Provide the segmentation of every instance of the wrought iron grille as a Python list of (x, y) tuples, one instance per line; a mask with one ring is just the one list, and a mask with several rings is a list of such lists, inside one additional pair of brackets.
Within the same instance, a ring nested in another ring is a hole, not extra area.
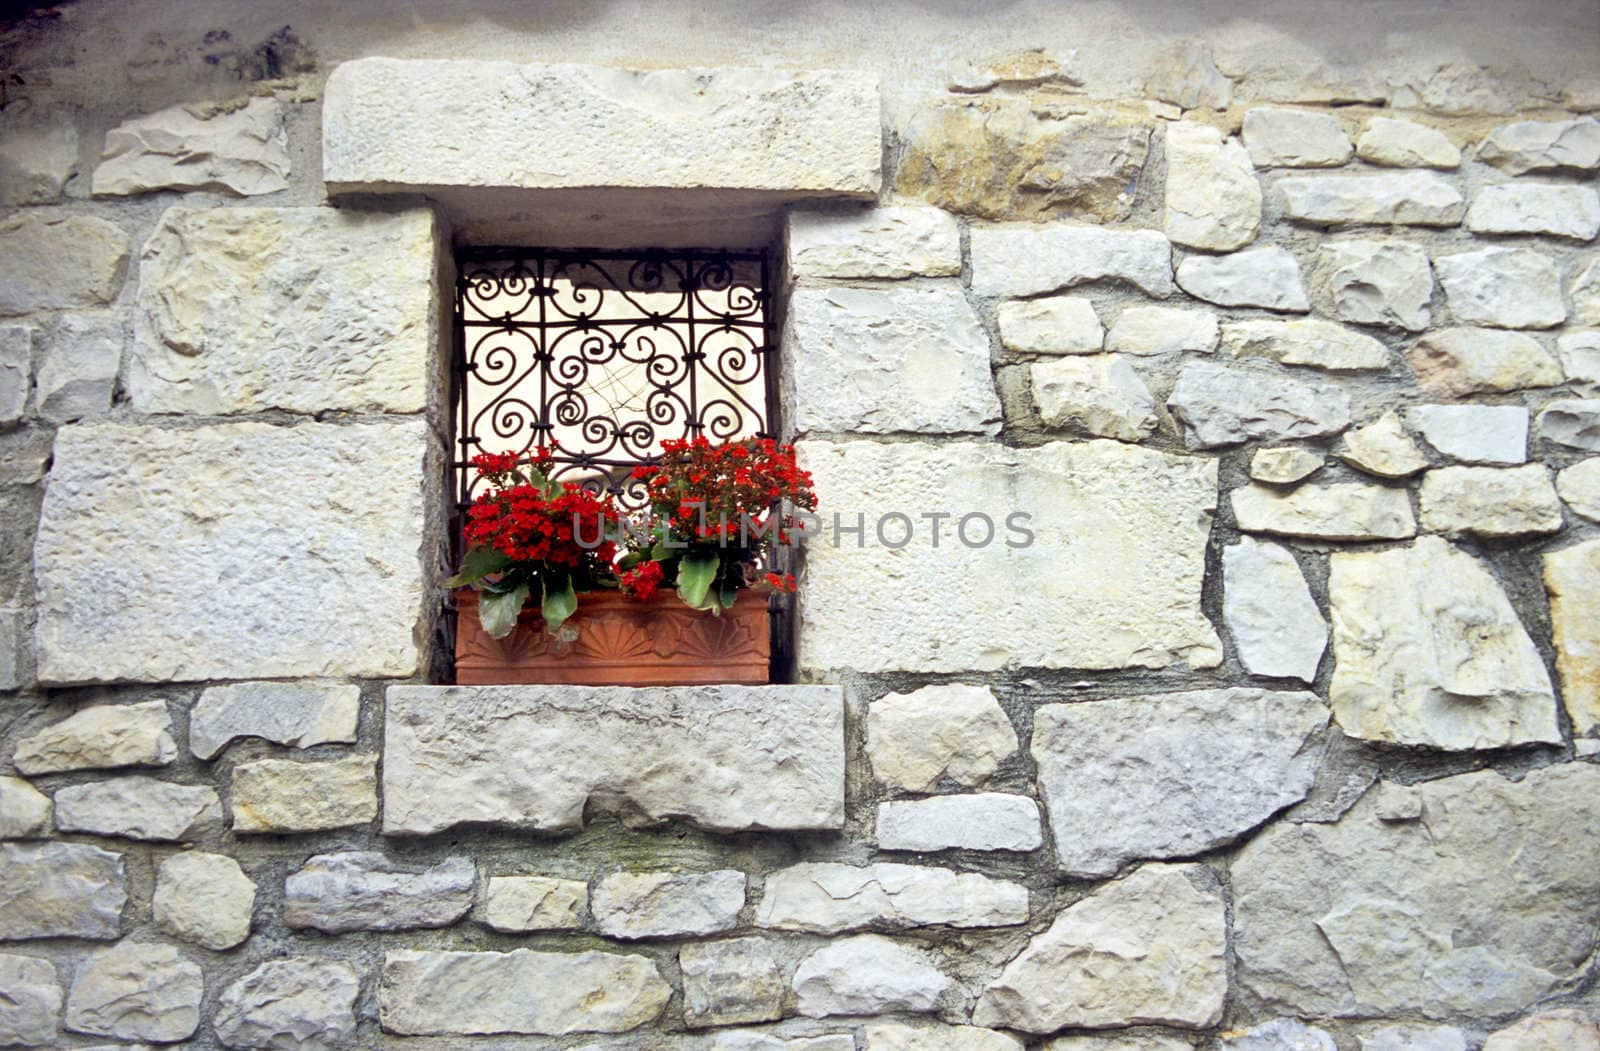
[(703, 435), (715, 441), (771, 435), (776, 373), (766, 254), (720, 251), (580, 251), (537, 249), (479, 249), (462, 254), (455, 303), (456, 488), (458, 513), (477, 495), (470, 459), (482, 451), (528, 454), (537, 446), (554, 446), (554, 476), (612, 492), (623, 508), (642, 507), (644, 488), (628, 478), (634, 466), (654, 460), (663, 440)]

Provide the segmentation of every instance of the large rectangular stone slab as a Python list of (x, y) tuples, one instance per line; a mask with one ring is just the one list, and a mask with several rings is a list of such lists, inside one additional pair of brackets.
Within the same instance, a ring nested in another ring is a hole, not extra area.
[(34, 551), (39, 600), (36, 642), (41, 683), (319, 677), (405, 677), (421, 668), (428, 632), (428, 569), (437, 546), (437, 501), (427, 496), (428, 480), (440, 477), (437, 442), (421, 419), (398, 423), (280, 427), (251, 422), (182, 429), (106, 424), (67, 427), (57, 433), (54, 465)]
[(716, 831), (842, 828), (844, 813), (844, 734), (842, 690), (829, 686), (722, 686), (658, 688), (547, 686), (441, 687), (401, 685), (387, 690), (383, 778), (383, 832), (390, 835), (424, 835), (463, 825), (491, 825), (534, 831), (576, 831), (582, 827), (586, 805), (610, 811), (633, 824), (679, 819)]
[[(951, 672), (1036, 667), (1097, 669), (1170, 666), (1214, 667), (1222, 657), (1217, 635), (1199, 607), (1205, 547), (1216, 498), (1216, 462), (1104, 441), (1054, 443), (1026, 450), (975, 441), (935, 444), (801, 442), (801, 459), (828, 503), (820, 527), (811, 530), (800, 600), (799, 662), (804, 670)], [(942, 514), (938, 545), (928, 514)]]

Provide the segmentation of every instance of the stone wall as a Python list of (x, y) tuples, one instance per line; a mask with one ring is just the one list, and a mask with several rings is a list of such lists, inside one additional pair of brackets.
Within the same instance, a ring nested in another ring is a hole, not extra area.
[[(218, 5), (213, 25), (161, 4), (89, 0), (0, 27), (0, 1044), (95, 1046), (1087, 1051), (1600, 1048), (1600, 225), (1600, 22), (1590, 4), (1452, 5), (1340, 22), (1308, 8), (1039, 4), (981, 17), (951, 5), (659, 5), (648, 28), (622, 8), (449, 4), (403, 25), (382, 5)], [(769, 243), (783, 263), (783, 415), (825, 502), (802, 568), (794, 683), (764, 688), (449, 687), (441, 614), (451, 248), (481, 242), (622, 244)]]

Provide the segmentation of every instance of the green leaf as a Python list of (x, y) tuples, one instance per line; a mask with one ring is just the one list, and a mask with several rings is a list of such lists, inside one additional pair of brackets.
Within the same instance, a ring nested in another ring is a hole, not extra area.
[(677, 592), (680, 598), (686, 605), (696, 609), (707, 609), (707, 599), (720, 567), (720, 560), (715, 553), (689, 552), (679, 560)]
[(645, 554), (641, 552), (632, 552), (622, 557), (617, 563), (618, 570), (623, 571), (631, 570), (640, 565), (646, 558)]
[(484, 577), (502, 571), (509, 565), (511, 560), (501, 552), (491, 547), (477, 547), (469, 550), (463, 560), (461, 571), (447, 580), (445, 586), (455, 588), (466, 586), (475, 583)]
[(546, 499), (552, 499), (560, 495), (562, 489), (561, 485), (545, 475), (542, 471), (530, 464), (525, 470), (530, 484), (542, 491)]
[(674, 558), (686, 548), (681, 542), (675, 546), (669, 544), (668, 540), (664, 539), (655, 543), (650, 552), (650, 558), (655, 561), (665, 562)]
[(525, 584), (507, 593), (484, 592), (480, 594), (478, 606), (480, 622), (486, 634), (495, 639), (505, 638), (515, 627), (521, 610), (529, 595), (529, 588)]
[(548, 582), (545, 587), (542, 610), (547, 632), (554, 634), (569, 617), (577, 611), (578, 601), (570, 576), (563, 579), (561, 589), (552, 588)]

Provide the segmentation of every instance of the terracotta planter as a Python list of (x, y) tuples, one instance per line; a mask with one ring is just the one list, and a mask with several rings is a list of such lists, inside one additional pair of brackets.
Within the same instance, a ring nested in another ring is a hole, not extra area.
[(610, 590), (580, 594), (578, 611), (562, 626), (560, 639), (549, 636), (537, 606), (525, 606), (513, 633), (498, 641), (484, 633), (477, 618), (477, 592), (469, 588), (456, 591), (456, 683), (466, 685), (553, 683), (557, 684), (646, 686), (650, 685), (767, 684), (770, 680), (770, 638), (767, 594), (741, 590), (733, 608), (717, 616), (687, 608), (670, 593), (659, 594), (651, 603), (642, 603)]

